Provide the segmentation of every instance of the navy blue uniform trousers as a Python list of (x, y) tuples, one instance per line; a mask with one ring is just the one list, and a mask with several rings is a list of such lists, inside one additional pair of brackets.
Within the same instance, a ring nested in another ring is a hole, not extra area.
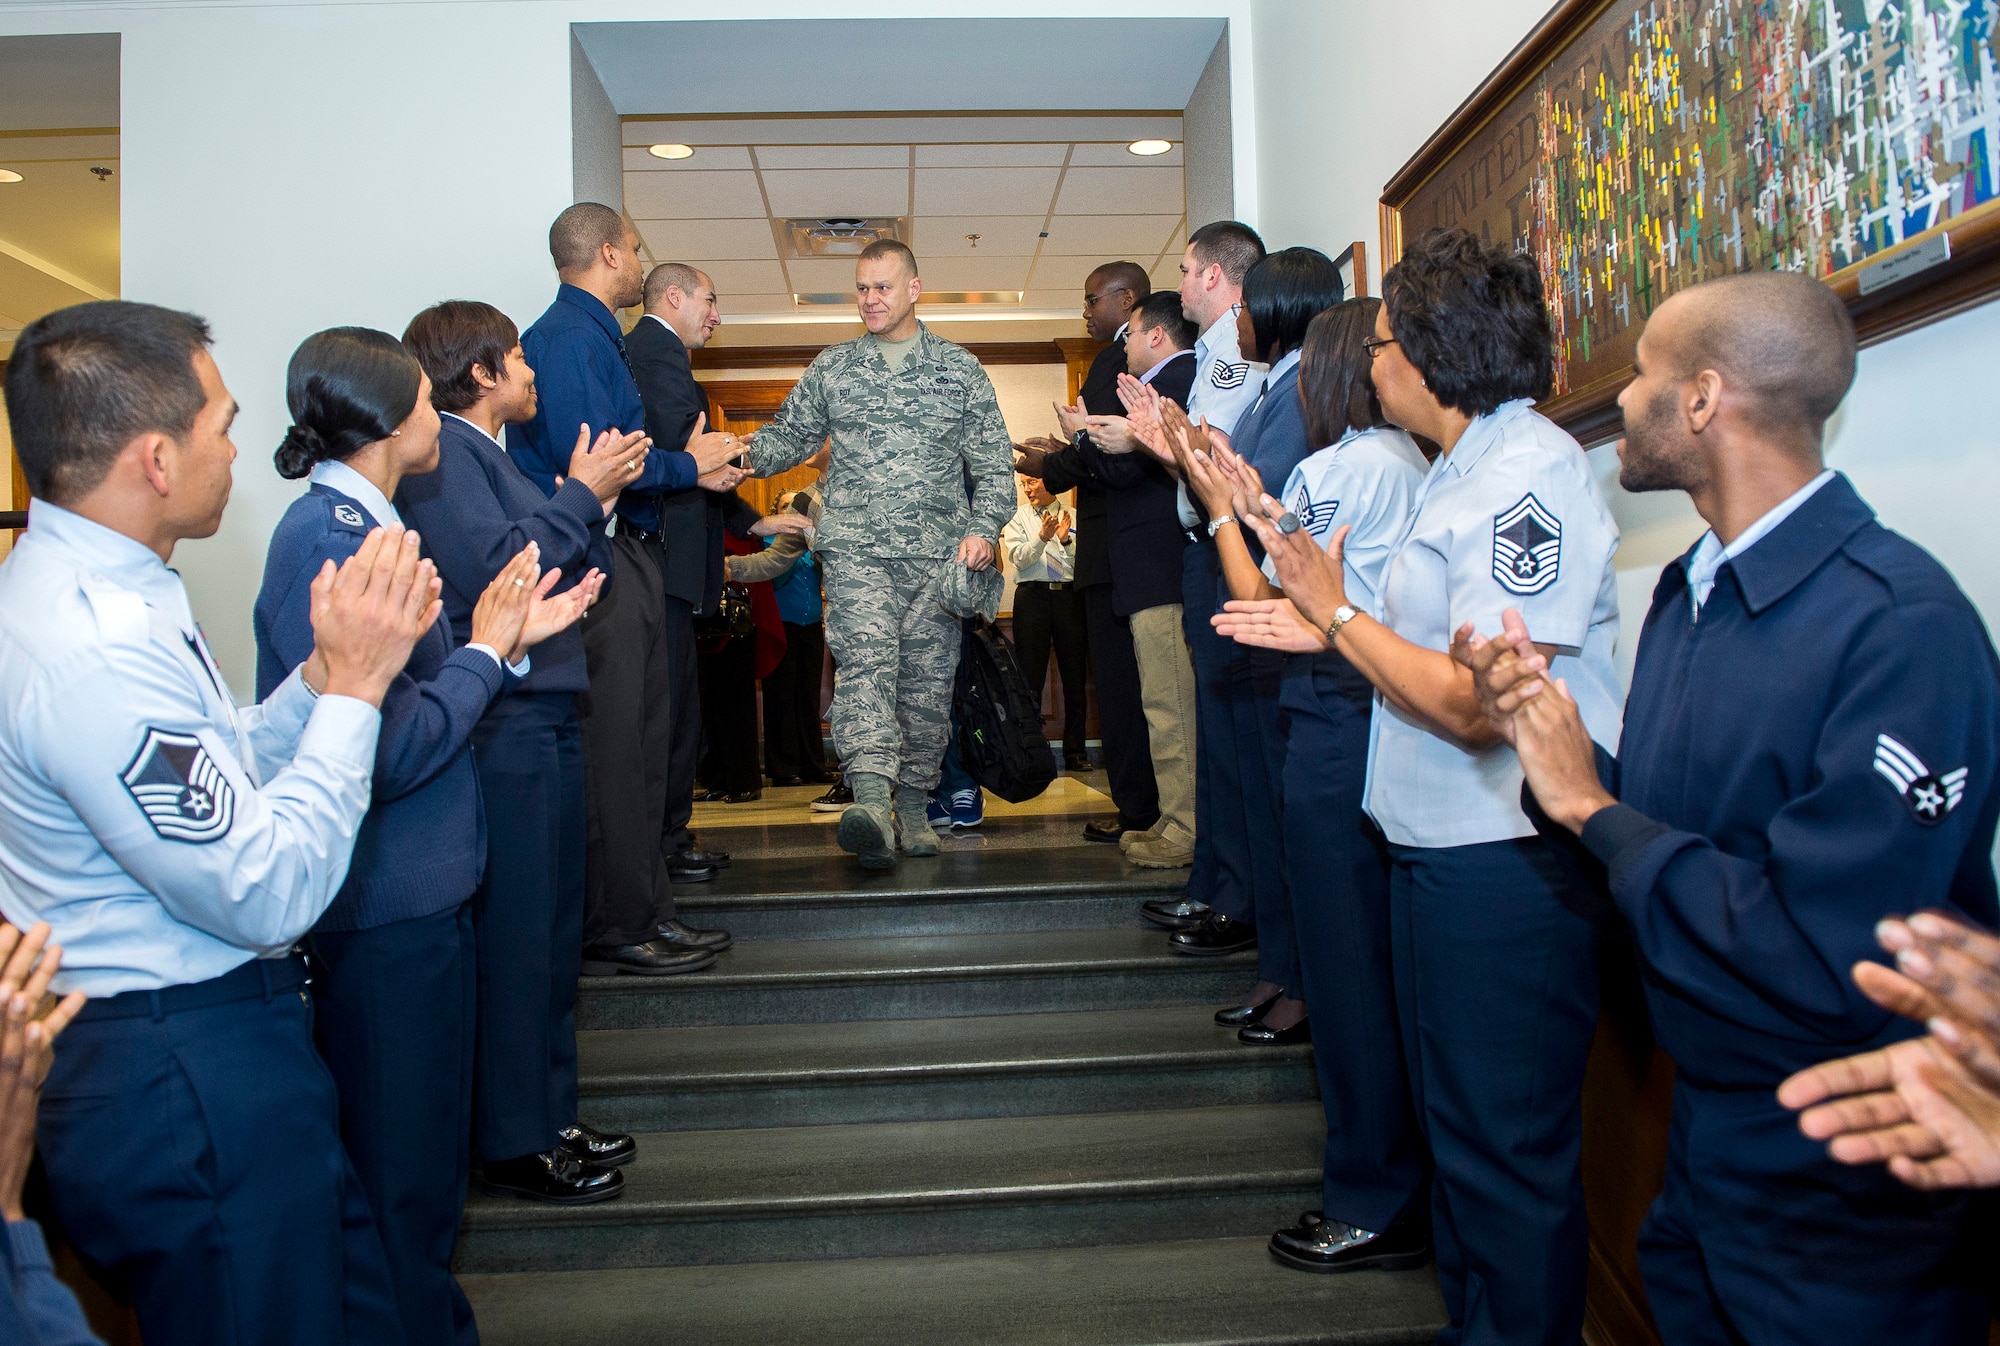
[(147, 1346), (361, 1346), (404, 1341), (384, 1253), (365, 1194), (340, 1140), (335, 1083), (313, 1045), (312, 1011), (298, 960), (255, 961), (198, 987), (218, 1003), (168, 1010), (153, 992), (133, 992), (88, 1004), (60, 1040), (40, 1105), (38, 1139), (58, 1217), (77, 1248), (129, 1287)]
[(1229, 688), (1232, 665), (1242, 647), (1215, 632), (1209, 620), (1215, 611), (1220, 571), (1215, 545), (1205, 540), (1193, 542), (1183, 550), (1183, 625), (1189, 644), (1196, 685), (1196, 840), (1187, 893), (1230, 919), (1254, 927), (1257, 917), (1250, 874), (1249, 840), (1243, 831), (1241, 810), (1235, 804), (1242, 790), (1234, 741), (1236, 728)]
[(488, 820), (488, 857), (481, 886), (473, 900), (478, 990), (474, 1133), (481, 1158), (498, 1161), (555, 1149), (559, 1130), (577, 1119), (577, 1071), (574, 1008), (580, 970), (584, 899), (585, 791), (581, 734), (572, 693), (505, 696), (494, 703), (473, 733), (473, 749)]
[(1450, 1324), (1435, 1340), (1441, 1346), (1538, 1346), (1579, 1340), (1583, 1316), (1588, 1234), (1579, 1165), (1583, 1076), (1598, 1015), (1597, 930), (1567, 905), (1569, 870), (1543, 839), (1527, 838), (1447, 848), (1390, 847), (1393, 974), (1411, 1087), (1433, 1161), (1432, 1213), (1438, 1273)]
[(1323, 1211), (1327, 1217), (1380, 1233), (1414, 1215), (1420, 1219), (1429, 1165), (1412, 1106), (1391, 975), (1389, 869), (1386, 842), (1363, 812), (1373, 687), (1341, 654), (1289, 656), (1282, 695), (1286, 740), (1282, 780), (1285, 842), (1293, 925), (1302, 979), (1294, 993), (1304, 997), (1314, 1026), (1315, 1062), (1327, 1126), (1323, 1171)]
[(315, 933), (308, 942), (315, 966), (312, 988), (318, 1045), (337, 1084), (341, 1135), (376, 1219), (409, 1346), (473, 1345), (479, 1340), (470, 1306), (451, 1272), (450, 1261), (470, 1177), (470, 1134), (476, 989), (475, 939), (470, 902), (439, 913), (362, 930)]
[[(1282, 769), (1286, 754), (1280, 701), (1286, 656), (1276, 651), (1236, 645), (1228, 686), (1235, 728), (1229, 744), (1237, 759), (1238, 800), (1242, 832), (1250, 848), (1247, 860), (1258, 935), (1259, 980), (1281, 987), (1294, 998), (1301, 994), (1301, 977), (1287, 877), (1282, 806)], [(1211, 610), (1216, 612), (1229, 595), (1224, 587)]]

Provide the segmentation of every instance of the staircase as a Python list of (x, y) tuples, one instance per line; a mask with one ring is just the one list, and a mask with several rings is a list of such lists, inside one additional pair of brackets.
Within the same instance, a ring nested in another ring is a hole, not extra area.
[(1080, 843), (1073, 820), (989, 820), (985, 839), (948, 841), (945, 855), (869, 876), (833, 851), (824, 825), (704, 832), (738, 858), (716, 882), (679, 893), (686, 920), (732, 929), (737, 945), (705, 973), (665, 979), (586, 978), (579, 1002), (582, 1112), (593, 1125), (638, 1133), (639, 1152), (620, 1200), (576, 1209), (472, 1196), (457, 1261), (487, 1346), (673, 1342), (707, 1346), (888, 1343), (1379, 1343), (1427, 1341), (1444, 1319), (1431, 1272), (1314, 1276), (1279, 1268), (1263, 1250), (1269, 1232), (1318, 1204), (1322, 1126), (1309, 1049), (1248, 1049), (1209, 1017), (1254, 981), (1254, 956), (1185, 959), (1137, 917), (1138, 902), (1176, 887), (1179, 876), (1131, 869), (1113, 848)]

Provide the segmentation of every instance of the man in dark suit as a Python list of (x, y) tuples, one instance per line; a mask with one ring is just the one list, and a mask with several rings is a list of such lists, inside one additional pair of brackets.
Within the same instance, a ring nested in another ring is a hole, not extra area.
[[(659, 570), (663, 592), (668, 663), (666, 715), (672, 726), (666, 773), (666, 803), (661, 844), (674, 879), (698, 882), (729, 862), (725, 853), (700, 850), (690, 828), (702, 731), (694, 618), (717, 610), (724, 581), (724, 530), (743, 538), (790, 530), (796, 522), (783, 516), (767, 522), (732, 489), (746, 474), (741, 467), (724, 465), (685, 488), (665, 491), (656, 497)], [(664, 263), (648, 273), (643, 293), (645, 315), (627, 336), (627, 348), (644, 407), (647, 432), (658, 446), (684, 442), (705, 418), (706, 396), (692, 374), (689, 352), (703, 347), (721, 322), (717, 297), (709, 276), (681, 263)]]
[[(1161, 816), (1149, 831), (1120, 838), (1128, 859), (1145, 867), (1174, 868), (1191, 865), (1196, 834), (1195, 767), (1196, 681), (1182, 625), (1182, 552), (1188, 540), (1178, 518), (1176, 480), (1161, 463), (1138, 447), (1123, 419), (1093, 416), (1082, 450), (1086, 463), (1106, 488), (1114, 613), (1129, 624)], [(1197, 332), (1183, 313), (1177, 293), (1150, 296), (1130, 317), (1123, 346), (1128, 374), (1184, 407), (1198, 366), (1193, 347)]]
[(1148, 732), (1129, 621), (1116, 610), (1106, 491), (1086, 462), (1080, 446), (1089, 440), (1082, 423), (1087, 414), (1118, 415), (1124, 411), (1117, 393), (1117, 377), (1126, 370), (1124, 343), (1127, 318), (1151, 293), (1146, 270), (1131, 261), (1102, 264), (1085, 279), (1083, 316), (1091, 338), (1108, 343), (1096, 357), (1079, 391), (1080, 407), (1057, 408), (1066, 442), (1044, 439), (1036, 442), (1042, 452), (1025, 454), (1021, 470), (1041, 477), (1051, 493), (1077, 490), (1075, 580), (1084, 597), (1090, 664), (1094, 674), (1101, 741), (1111, 796), (1119, 811), (1115, 819), (1085, 825), (1085, 839), (1114, 844), (1126, 833), (1149, 831), (1160, 818), (1160, 797), (1154, 778)]

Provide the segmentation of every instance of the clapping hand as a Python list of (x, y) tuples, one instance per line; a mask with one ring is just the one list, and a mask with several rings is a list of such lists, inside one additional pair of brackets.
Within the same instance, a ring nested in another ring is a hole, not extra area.
[(1118, 379), (1117, 392), (1128, 413), (1127, 420), (1135, 444), (1145, 449), (1170, 468), (1176, 467), (1176, 457), (1166, 430), (1169, 412), (1179, 413), (1184, 423), (1185, 417), (1176, 404), (1164, 398), (1150, 385), (1128, 374), (1121, 374)]
[(1061, 511), (1052, 510), (1041, 515), (1039, 534), (1042, 541), (1047, 542), (1054, 539), (1061, 526)]
[(1054, 407), (1063, 439), (1067, 441), (1072, 441), (1078, 430), (1085, 428), (1087, 414), (1081, 405), (1070, 406), (1055, 402)]
[(337, 568), (329, 559), (311, 585), (310, 613), (316, 645), (303, 670), (306, 681), (324, 693), (350, 696), (378, 706), (390, 683), (406, 664), (413, 646), (441, 614), (441, 585), (433, 563), (421, 555), (419, 535), (396, 524), (371, 530), (359, 549)]
[(506, 657), (509, 665), (517, 665), (533, 647), (577, 622), (597, 600), (607, 578), (602, 571), (593, 568), (573, 587), (560, 595), (550, 596), (551, 589), (559, 582), (562, 572), (559, 566), (546, 572), (532, 591), (532, 598), (516, 644)]
[(1347, 603), (1344, 567), (1344, 546), (1349, 530), (1345, 525), (1335, 531), (1324, 551), (1305, 528), (1283, 533), (1271, 520), (1283, 515), (1283, 507), (1269, 495), (1260, 493), (1254, 509), (1237, 517), (1240, 524), (1252, 529), (1271, 559), (1278, 574), (1278, 584), (1306, 620), (1320, 630), (1332, 622), (1336, 610)]
[(1503, 632), (1490, 640), (1477, 632), (1469, 621), (1455, 633), (1449, 651), (1454, 660), (1472, 672), (1475, 692), (1484, 715), (1509, 745), (1515, 742), (1514, 715), (1527, 699), (1539, 693), (1545, 685), (1543, 678), (1548, 669), (1548, 658), (1535, 647), (1518, 610), (1509, 608), (1503, 615)]
[(519, 643), (523, 626), (536, 597), (543, 577), (539, 564), (539, 545), (531, 541), (507, 563), (484, 590), (472, 613), (469, 643), (481, 644), (504, 656)]
[(748, 446), (731, 431), (706, 431), (706, 412), (698, 414), (684, 450), (695, 458), (698, 475), (704, 477), (743, 455)]
[(580, 426), (567, 477), (585, 484), (596, 496), (607, 515), (621, 491), (642, 475), (649, 452), (650, 441), (642, 431), (626, 435), (611, 429), (600, 433), (592, 444), (588, 424)]
[(1281, 597), (1276, 599), (1234, 600), (1225, 603), (1223, 610), (1211, 617), (1211, 623), (1220, 635), (1245, 645), (1294, 653), (1316, 653), (1329, 648), (1323, 631), (1304, 618), (1288, 598)]
[(12, 925), (0, 921), (0, 1020), (0, 1219), (10, 1222), (26, 1219), (22, 1204), (22, 1190), (32, 1157), (39, 1092), (52, 1063), (54, 1041), (85, 1004), (83, 992), (72, 992), (58, 1001), (47, 990), (60, 964), (62, 948), (47, 944), (51, 931), (46, 923), (34, 925), (25, 935)]

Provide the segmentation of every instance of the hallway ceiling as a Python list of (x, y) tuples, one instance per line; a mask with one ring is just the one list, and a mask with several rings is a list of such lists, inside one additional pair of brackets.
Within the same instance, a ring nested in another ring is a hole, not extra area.
[[(853, 286), (852, 257), (793, 257), (785, 221), (805, 218), (887, 218), (903, 221), (929, 292), (1005, 294), (1008, 302), (926, 304), (932, 320), (974, 312), (986, 317), (1079, 314), (1083, 278), (1101, 261), (1128, 259), (1148, 269), (1158, 286), (1176, 284), (1185, 223), (1180, 116), (1169, 113), (709, 119), (626, 118), (623, 124), (625, 207), (642, 232), (651, 261), (687, 261), (712, 275), (727, 322), (854, 321), (851, 302), (824, 307), (794, 296), (846, 296)], [(1144, 137), (1173, 141), (1171, 152), (1150, 159), (1132, 155), (1125, 146)], [(696, 149), (691, 158), (666, 161), (647, 152), (654, 143), (680, 143)]]

